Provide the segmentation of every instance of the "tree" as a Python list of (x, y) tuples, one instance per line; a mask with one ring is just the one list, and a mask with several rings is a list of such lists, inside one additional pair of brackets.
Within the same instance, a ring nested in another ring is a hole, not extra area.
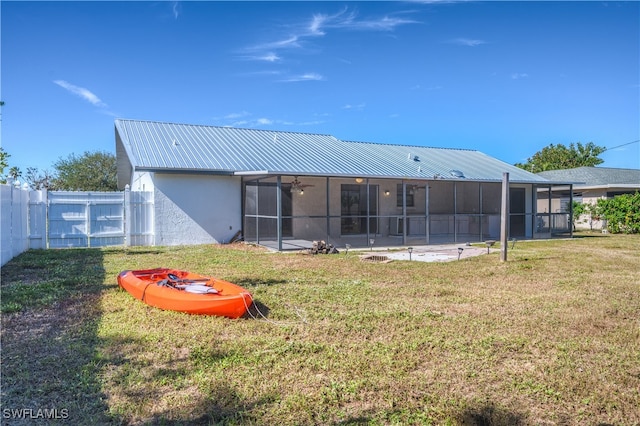
[(49, 189), (53, 189), (52, 186), (53, 177), (50, 171), (46, 170), (41, 173), (37, 168), (33, 167), (27, 167), (26, 173), (25, 180), (30, 187), (35, 190)]
[(113, 154), (98, 151), (92, 152), (87, 151), (83, 155), (78, 157), (74, 154), (69, 155), (66, 159), (60, 159), (54, 164), (57, 174), (52, 180), (50, 189), (54, 190), (71, 191), (117, 191), (117, 171), (116, 158)]
[(5, 151), (4, 148), (0, 147), (0, 183), (6, 183), (6, 178), (4, 174), (4, 169), (9, 166), (8, 165), (8, 159), (11, 155)]
[(572, 220), (573, 229), (575, 232), (576, 228), (576, 223), (579, 218), (584, 214), (587, 213), (587, 206), (583, 203), (574, 200), (572, 203), (572, 213), (573, 215)]
[(14, 166), (11, 166), (8, 174), (12, 179), (17, 180), (22, 176), (22, 173), (18, 167)]
[(19, 168), (14, 166), (9, 168), (9, 170), (7, 174), (4, 173), (5, 168), (9, 167), (9, 163), (8, 159), (12, 156), (1, 147), (0, 146), (0, 183), (6, 184), (8, 178), (16, 180), (23, 175)]
[[(5, 151), (1, 146), (0, 149), (0, 183), (6, 184), (8, 177), (16, 181), (22, 176), (22, 172), (19, 168), (15, 166), (9, 167), (9, 161), (7, 160), (12, 156)], [(4, 169), (10, 167), (8, 172), (5, 176)]]
[(603, 160), (597, 156), (606, 151), (606, 147), (598, 146), (591, 142), (584, 145), (579, 142), (577, 144), (571, 143), (568, 148), (562, 144), (551, 144), (527, 159), (527, 163), (516, 163), (515, 166), (534, 173), (551, 170), (568, 169), (586, 166), (590, 167), (603, 163)]

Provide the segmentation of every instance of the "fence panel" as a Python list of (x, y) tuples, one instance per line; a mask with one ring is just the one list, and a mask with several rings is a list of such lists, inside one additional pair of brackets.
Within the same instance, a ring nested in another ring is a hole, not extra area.
[(0, 184), (1, 221), (0, 228), (1, 249), (0, 260), (2, 266), (11, 259), (29, 248), (28, 225), (29, 191), (15, 186), (11, 184)]
[(48, 242), (49, 248), (83, 247), (97, 247), (123, 245), (125, 240), (124, 223), (124, 192), (50, 192), (48, 199)]
[(124, 245), (149, 246), (154, 244), (153, 217), (154, 212), (152, 192), (94, 192), (32, 191), (9, 184), (1, 184), (0, 189), (0, 205), (1, 213), (0, 232), (1, 246), (0, 261), (2, 266), (17, 255), (29, 249), (120, 246)]
[(127, 244), (133, 246), (154, 246), (153, 199), (153, 192), (134, 192), (126, 191), (124, 196), (128, 197), (128, 202), (126, 202), (127, 209), (125, 213), (127, 218), (126, 227), (126, 232), (128, 237)]
[(48, 248), (84, 247), (88, 247), (87, 228), (87, 207), (86, 202), (78, 202), (74, 203), (70, 201), (64, 202), (57, 193), (49, 193), (48, 218)]
[(39, 190), (37, 191), (30, 191), (29, 196), (28, 216), (29, 232), (29, 249), (45, 249), (47, 246), (47, 190)]
[(12, 214), (11, 191), (11, 186), (3, 184), (0, 187), (0, 205), (1, 211), (0, 220), (0, 240), (1, 254), (0, 259), (1, 265), (3, 265), (12, 258), (12, 252), (11, 221)]
[(50, 192), (48, 200), (48, 248), (78, 247), (99, 247), (125, 245), (149, 245), (153, 243), (153, 207), (152, 192), (132, 192), (128, 191), (122, 192)]

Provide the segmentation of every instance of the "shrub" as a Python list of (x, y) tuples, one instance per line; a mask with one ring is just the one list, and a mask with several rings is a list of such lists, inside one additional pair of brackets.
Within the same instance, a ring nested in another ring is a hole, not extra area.
[(599, 199), (597, 205), (597, 211), (603, 218), (607, 220), (607, 229), (612, 233), (625, 233), (629, 234), (640, 233), (640, 191), (633, 194), (626, 194), (615, 197), (611, 199)]

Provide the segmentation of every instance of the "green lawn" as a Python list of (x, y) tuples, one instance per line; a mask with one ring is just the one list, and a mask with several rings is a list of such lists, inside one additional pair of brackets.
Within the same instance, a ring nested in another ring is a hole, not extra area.
[[(52, 410), (67, 424), (247, 424), (266, 425), (433, 424), (552, 425), (640, 424), (640, 236), (583, 234), (572, 240), (518, 242), (504, 264), (497, 253), (446, 263), (403, 262), (379, 263), (361, 262), (356, 253), (329, 255), (276, 254), (246, 245), (28, 251), (2, 267), (2, 424), (34, 424), (34, 419), (8, 419), (11, 410), (34, 417), (43, 409)], [(181, 314), (148, 307), (118, 288), (115, 277), (121, 270), (169, 266), (227, 279), (250, 290), (267, 319), (229, 319)]]

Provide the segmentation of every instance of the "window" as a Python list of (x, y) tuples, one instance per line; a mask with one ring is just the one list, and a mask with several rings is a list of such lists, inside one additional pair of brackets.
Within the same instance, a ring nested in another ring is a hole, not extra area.
[(525, 198), (526, 192), (524, 188), (509, 188), (509, 207), (510, 211), (509, 220), (509, 237), (524, 237), (526, 229), (526, 207)]
[[(407, 185), (406, 190), (406, 207), (415, 207), (414, 194), (414, 189), (409, 185)], [(403, 184), (397, 184), (397, 207), (403, 207)]]

